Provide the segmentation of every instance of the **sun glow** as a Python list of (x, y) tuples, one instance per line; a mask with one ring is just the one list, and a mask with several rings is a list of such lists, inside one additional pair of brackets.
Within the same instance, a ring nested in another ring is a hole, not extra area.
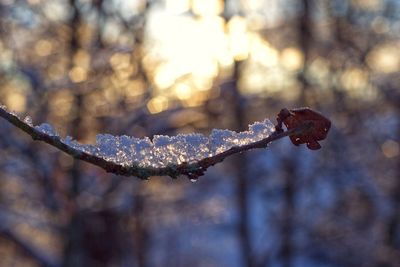
[[(248, 70), (243, 73), (244, 79), (241, 83), (245, 92), (263, 92), (278, 80), (279, 86), (272, 90), (279, 90), (287, 84), (293, 85), (292, 80), (283, 78), (289, 72), (294, 72), (302, 68), (304, 59), (301, 51), (293, 46), (280, 51), (258, 33), (249, 29), (248, 20), (241, 16), (234, 16), (227, 21), (219, 15), (223, 9), (223, 3), (219, 0), (212, 0), (211, 2), (197, 1), (190, 2), (191, 6), (187, 7), (188, 1), (182, 1), (181, 9), (187, 11), (191, 9), (196, 16), (173, 13), (169, 12), (168, 6), (178, 4), (173, 1), (167, 1), (167, 8), (154, 8), (148, 18), (143, 63), (145, 69), (154, 87), (153, 93), (154, 97), (161, 96), (172, 106), (171, 102), (177, 101), (186, 106), (200, 105), (212, 94), (204, 93), (211, 89), (216, 79), (220, 80), (231, 76), (235, 61), (245, 61), (245, 65)], [(147, 106), (154, 112), (158, 112), (161, 108), (158, 100)]]
[[(191, 97), (195, 95), (197, 91), (206, 91), (211, 88), (214, 80), (219, 74), (221, 68), (228, 68), (233, 63), (232, 56), (229, 51), (228, 46), (229, 39), (227, 37), (225, 31), (225, 23), (224, 19), (214, 14), (219, 12), (215, 11), (203, 17), (173, 16), (158, 9), (149, 19), (148, 26), (148, 44), (143, 63), (150, 76), (156, 91), (171, 100), (178, 100), (183, 101), (187, 104), (191, 101), (196, 101)], [(216, 1), (217, 5), (220, 1)]]

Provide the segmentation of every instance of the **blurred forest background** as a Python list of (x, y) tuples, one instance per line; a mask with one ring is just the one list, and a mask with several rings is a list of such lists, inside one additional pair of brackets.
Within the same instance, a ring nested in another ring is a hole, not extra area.
[(253, 121), (273, 118), (282, 107), (310, 106), (332, 119), (333, 127), (322, 149), (314, 152), (282, 140), (263, 150), (252, 151), (229, 159), (211, 169), (193, 185), (188, 179), (173, 180), (163, 177), (153, 177), (149, 182), (107, 174), (102, 169), (77, 161), (45, 144), (36, 142), (4, 120), (0, 122), (0, 266), (135, 266), (139, 267), (178, 266), (283, 267), (400, 266), (400, 0), (54, 0), (0, 0), (0, 102), (21, 115), (30, 115), (36, 125), (48, 121), (64, 136), (68, 134), (84, 143), (94, 143), (96, 133), (126, 134), (137, 137), (194, 132), (209, 134), (212, 128), (243, 130)]

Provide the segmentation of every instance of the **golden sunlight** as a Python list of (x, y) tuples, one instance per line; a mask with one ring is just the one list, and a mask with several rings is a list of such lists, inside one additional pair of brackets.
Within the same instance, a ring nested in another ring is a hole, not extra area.
[(110, 61), (109, 59), (111, 65), (114, 70), (119, 70), (127, 68), (130, 66), (130, 54), (116, 53), (110, 57)]
[(73, 94), (69, 88), (67, 88), (67, 89), (55, 91), (54, 93), (49, 96), (49, 107), (51, 111), (51, 115), (52, 114), (57, 117), (63, 117), (63, 120), (64, 119), (72, 117), (71, 111), (73, 108), (74, 101), (74, 97)]
[(400, 56), (399, 51), (400, 45), (392, 44), (384, 44), (374, 48), (367, 56), (367, 63), (371, 68), (377, 72), (386, 73), (391, 73), (396, 72), (400, 70)]
[(156, 114), (168, 109), (169, 103), (167, 98), (163, 96), (157, 96), (153, 98), (147, 103), (147, 108), (151, 114)]
[(165, 0), (165, 6), (166, 12), (176, 14), (178, 14), (186, 12), (190, 9), (190, 0)]
[(184, 100), (188, 100), (192, 95), (192, 91), (191, 87), (187, 84), (183, 83), (178, 83), (174, 88), (175, 94), (179, 99)]
[[(187, 101), (192, 96), (196, 95), (195, 91), (204, 91), (210, 89), (221, 68), (228, 68), (233, 62), (232, 57), (228, 49), (228, 39), (225, 33), (225, 22), (223, 18), (215, 15), (208, 15), (204, 17), (197, 18), (185, 16), (172, 16), (160, 10), (156, 10), (152, 16), (150, 16), (148, 24), (148, 32), (149, 44), (146, 48), (143, 63), (148, 72), (157, 92), (163, 91), (163, 96), (172, 99), (176, 99), (182, 101)], [(157, 111), (158, 104), (150, 104), (153, 111)]]
[(83, 67), (75, 66), (77, 67), (73, 67), (69, 72), (69, 76), (72, 82), (77, 83), (84, 81), (87, 79), (87, 73), (86, 69), (82, 68)]
[(41, 39), (36, 43), (34, 47), (36, 54), (42, 57), (44, 57), (50, 55), (52, 52), (53, 46), (51, 42), (49, 40)]
[(214, 16), (220, 14), (223, 10), (224, 8), (224, 4), (222, 0), (206, 0), (208, 1), (200, 0), (192, 0), (192, 10), (196, 15), (203, 16)]
[(77, 66), (81, 67), (85, 69), (88, 69), (90, 65), (90, 56), (88, 52), (82, 49), (80, 49), (74, 56), (73, 63), (74, 61), (75, 66)]
[(271, 45), (259, 35), (257, 34), (252, 34), (251, 37), (251, 50), (250, 52), (251, 56), (251, 60), (255, 61), (256, 62), (265, 67), (273, 67), (277, 65), (279, 61), (279, 54), (278, 50)]
[(304, 62), (304, 56), (302, 52), (297, 48), (293, 47), (288, 47), (290, 48), (286, 48), (281, 52), (280, 57), (281, 62), (283, 66), (287, 69), (291, 71), (296, 71), (300, 70), (303, 66)]
[[(289, 47), (280, 52), (257, 33), (249, 31), (247, 19), (241, 16), (234, 16), (227, 22), (219, 15), (223, 10), (223, 3), (219, 0), (208, 2), (197, 0), (192, 2), (192, 10), (198, 17), (179, 15), (172, 15), (167, 11), (155, 8), (150, 15), (147, 24), (147, 39), (143, 63), (155, 88), (154, 96), (161, 95), (169, 101), (177, 100), (186, 105), (197, 105), (206, 100), (207, 93), (199, 93), (210, 89), (217, 77), (231, 75), (234, 61), (246, 61), (243, 78), (240, 82), (242, 92), (259, 93), (268, 90), (278, 91), (285, 86), (296, 87), (293, 78), (284, 78), (290, 72), (297, 71), (303, 67), (304, 57), (301, 51), (295, 47)], [(149, 111), (156, 113), (164, 110), (164, 101), (154, 98), (148, 104)], [(183, 1), (181, 9), (186, 9), (187, 2)], [(167, 1), (168, 6), (178, 2)], [(111, 59), (112, 64), (115, 59)]]
[(350, 91), (357, 91), (362, 90), (366, 88), (368, 84), (368, 73), (364, 70), (360, 68), (356, 68), (354, 67), (346, 70), (344, 72), (341, 77), (341, 81), (343, 85), (344, 88)]
[(26, 108), (26, 96), (21, 92), (19, 90), (13, 89), (7, 94), (6, 95), (5, 99), (5, 103), (9, 109), (14, 111), (17, 112), (24, 112)]
[(249, 39), (247, 27), (247, 23), (245, 18), (237, 16), (233, 16), (227, 24), (229, 36), (229, 45), (231, 53), (235, 60), (243, 60), (247, 59), (249, 51)]

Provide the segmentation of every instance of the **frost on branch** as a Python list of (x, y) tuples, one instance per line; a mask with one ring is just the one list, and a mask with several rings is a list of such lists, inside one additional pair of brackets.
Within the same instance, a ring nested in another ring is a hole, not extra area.
[[(35, 140), (43, 141), (53, 146), (77, 159), (85, 161), (98, 166), (112, 173), (128, 176), (136, 176), (142, 179), (146, 179), (151, 176), (166, 175), (175, 178), (180, 175), (187, 175), (192, 181), (203, 175), (208, 168), (222, 161), (228, 156), (256, 148), (265, 148), (271, 142), (287, 136), (295, 137), (296, 144), (316, 142), (325, 139), (330, 126), (330, 121), (322, 115), (306, 108), (300, 110), (289, 110), (285, 116), (280, 113), (278, 117), (278, 125), (274, 126), (268, 119), (250, 125), (247, 131), (237, 133), (229, 130), (212, 130), (210, 136), (205, 136), (201, 134), (191, 134), (171, 136), (155, 135), (151, 141), (148, 137), (140, 139), (128, 136), (115, 136), (108, 134), (101, 134), (97, 135), (95, 144), (80, 144), (71, 137), (61, 138), (50, 124), (45, 123), (38, 126), (34, 126), (30, 117), (21, 120), (16, 114), (7, 111), (4, 106), (0, 106), (0, 117), (2, 117), (31, 136)], [(283, 122), (287, 127), (287, 131), (282, 130)], [(317, 149), (313, 145), (311, 149)]]
[[(181, 134), (174, 136), (154, 135), (152, 142), (148, 137), (141, 139), (128, 136), (115, 136), (108, 134), (97, 134), (95, 145), (88, 145), (80, 144), (69, 137), (60, 140), (65, 144), (72, 147), (76, 150), (90, 154), (116, 164), (126, 166), (131, 166), (135, 165), (142, 168), (164, 168), (170, 166), (177, 166), (181, 164), (192, 164), (204, 159), (213, 157), (230, 149), (238, 145), (238, 147), (259, 141), (268, 137), (274, 130), (274, 126), (268, 119), (261, 122), (257, 122), (249, 127), (248, 131), (238, 133), (227, 130), (213, 130), (209, 137), (199, 134)], [(47, 124), (46, 126), (34, 127), (44, 133), (53, 136), (55, 135), (55, 131)]]
[[(35, 126), (35, 129), (49, 136), (58, 136), (57, 132), (54, 130), (53, 126), (47, 123), (43, 123), (38, 126)], [(33, 125), (29, 116), (27, 116), (26, 118), (25, 116), (24, 122), (30, 121), (30, 125), (29, 123), (27, 124), (31, 126)]]

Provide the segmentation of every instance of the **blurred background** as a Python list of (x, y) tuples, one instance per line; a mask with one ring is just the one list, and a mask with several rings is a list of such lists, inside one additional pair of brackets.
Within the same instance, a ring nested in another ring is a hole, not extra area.
[(293, 146), (289, 140), (280, 140), (269, 147), (232, 157), (212, 168), (194, 184), (187, 179), (174, 180), (164, 177), (154, 177), (149, 181), (111, 175), (96, 167), (74, 160), (46, 144), (32, 141), (28, 136), (5, 121), (0, 122), (0, 266), (135, 266), (139, 267), (176, 266), (289, 267), (400, 266), (400, 0), (63, 0), (0, 0), (0, 102), (22, 116), (30, 115), (36, 125), (46, 121), (53, 124), (62, 136), (69, 135), (83, 143), (94, 143), (96, 133), (126, 134), (137, 137), (194, 132), (209, 134), (212, 128), (244, 130), (249, 123), (266, 118), (274, 119), (281, 108), (308, 106), (320, 111), (333, 121), (332, 129), (321, 150), (313, 151)]

